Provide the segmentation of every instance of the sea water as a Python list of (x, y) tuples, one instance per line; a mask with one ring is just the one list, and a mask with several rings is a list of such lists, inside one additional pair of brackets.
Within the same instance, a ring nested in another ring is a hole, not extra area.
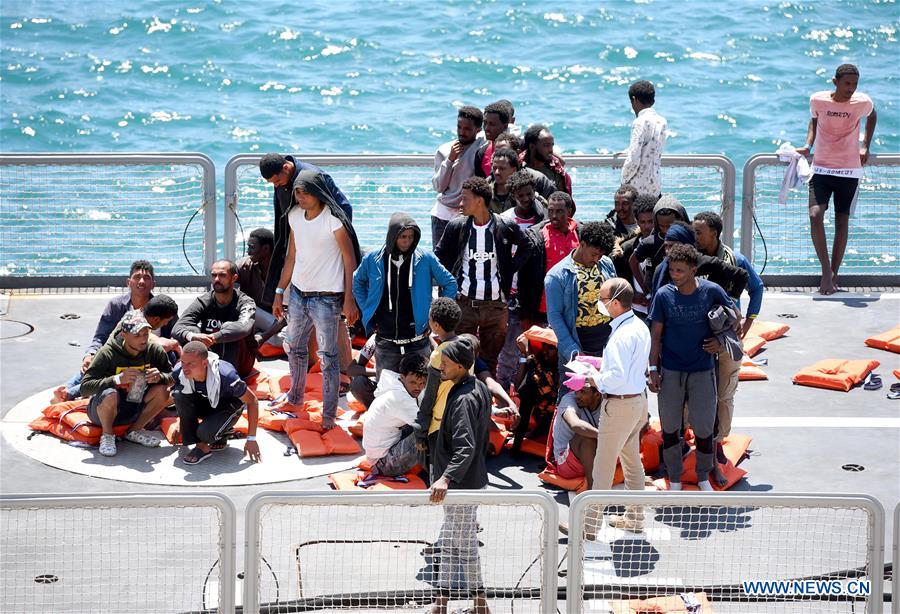
[(199, 151), (212, 157), (220, 174), (227, 160), (236, 153), (276, 151), (322, 152), (429, 153), (455, 136), (455, 107), (464, 104), (482, 106), (501, 97), (513, 101), (518, 124), (547, 123), (563, 153), (614, 153), (626, 147), (633, 114), (628, 103), (627, 86), (638, 78), (652, 80), (657, 86), (657, 110), (669, 120), (668, 154), (722, 153), (740, 167), (753, 153), (772, 152), (785, 140), (801, 146), (809, 119), (808, 94), (830, 87), (835, 66), (850, 61), (861, 68), (860, 87), (875, 103), (879, 118), (872, 153), (900, 151), (898, 5), (892, 1), (590, 2), (231, 2), (32, 2), (5, 0), (0, 8), (0, 144), (3, 152)]

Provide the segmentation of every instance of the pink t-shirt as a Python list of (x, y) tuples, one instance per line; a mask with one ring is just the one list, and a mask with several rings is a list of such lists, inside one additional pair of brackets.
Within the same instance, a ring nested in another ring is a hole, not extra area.
[(831, 99), (832, 91), (821, 91), (810, 96), (810, 108), (812, 117), (817, 119), (817, 124), (814, 157), (813, 161), (814, 165), (835, 169), (847, 169), (860, 168), (859, 146), (860, 120), (868, 116), (873, 111), (873, 103), (868, 96), (856, 91), (848, 102), (836, 102)]

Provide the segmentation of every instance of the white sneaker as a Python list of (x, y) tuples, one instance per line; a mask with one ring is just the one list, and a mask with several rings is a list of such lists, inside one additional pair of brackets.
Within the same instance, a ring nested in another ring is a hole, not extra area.
[(116, 455), (117, 451), (116, 442), (116, 438), (114, 434), (102, 434), (99, 443), (99, 453), (104, 456), (111, 457)]
[(157, 447), (161, 445), (161, 439), (144, 430), (131, 430), (126, 433), (125, 438), (129, 441), (139, 444), (146, 447)]

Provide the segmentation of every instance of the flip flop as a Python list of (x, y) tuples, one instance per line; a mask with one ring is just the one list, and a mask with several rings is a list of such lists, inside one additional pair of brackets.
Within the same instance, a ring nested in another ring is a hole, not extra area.
[(883, 383), (881, 377), (875, 374), (871, 374), (867, 380), (864, 384), (863, 388), (866, 390), (873, 391), (879, 390), (883, 387)]
[(887, 399), (893, 400), (900, 399), (900, 391), (890, 391), (886, 396)]
[(889, 389), (892, 392), (900, 392), (900, 382), (891, 385)]
[(776, 314), (777, 317), (781, 317), (790, 319), (793, 318), (797, 318), (798, 316), (797, 314), (791, 313), (779, 313), (781, 314)]
[(186, 455), (182, 459), (185, 464), (190, 465), (195, 465), (201, 463), (212, 455), (212, 451), (205, 452), (196, 447)]

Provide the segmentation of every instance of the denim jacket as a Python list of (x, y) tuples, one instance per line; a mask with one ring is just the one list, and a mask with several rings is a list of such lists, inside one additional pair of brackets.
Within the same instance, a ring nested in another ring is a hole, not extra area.
[[(558, 340), (558, 353), (561, 364), (568, 362), (574, 352), (580, 351), (581, 347), (576, 330), (576, 321), (578, 310), (578, 291), (575, 265), (571, 253), (549, 270), (544, 281), (546, 290), (547, 312), (548, 321)], [(602, 274), (607, 279), (615, 277), (615, 270), (612, 260), (607, 256), (603, 256), (598, 264)]]

